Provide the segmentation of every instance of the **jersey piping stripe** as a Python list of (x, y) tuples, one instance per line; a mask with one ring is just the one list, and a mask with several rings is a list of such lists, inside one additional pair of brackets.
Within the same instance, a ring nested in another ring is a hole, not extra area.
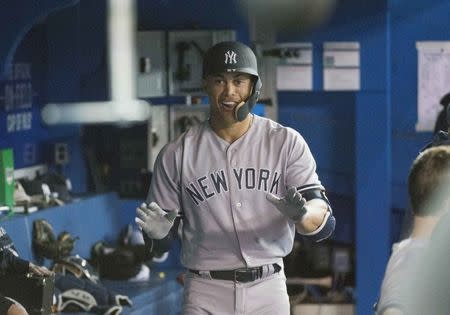
[(318, 184), (308, 184), (310, 185), (300, 186), (302, 187), (297, 187), (297, 191), (299, 192), (303, 192), (303, 191), (311, 189), (318, 188), (322, 190), (324, 190), (322, 185)]

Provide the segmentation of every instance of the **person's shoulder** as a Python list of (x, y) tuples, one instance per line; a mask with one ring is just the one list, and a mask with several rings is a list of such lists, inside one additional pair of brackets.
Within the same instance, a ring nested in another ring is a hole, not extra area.
[(183, 150), (187, 143), (194, 141), (201, 137), (204, 131), (206, 122), (202, 122), (189, 128), (189, 129), (182, 133), (174, 139), (166, 144), (161, 151), (164, 155), (170, 154), (174, 154)]
[(412, 252), (416, 252), (417, 250), (421, 250), (427, 247), (429, 243), (429, 239), (427, 238), (411, 238), (411, 237), (403, 240), (399, 242), (393, 244), (392, 248), (392, 252), (395, 253), (397, 252), (402, 254)]
[[(390, 274), (395, 274), (397, 278), (405, 278), (416, 270), (418, 263), (420, 259), (424, 254), (429, 243), (429, 239), (423, 239), (409, 238), (399, 242), (393, 244), (392, 248), (392, 252), (389, 258), (388, 268), (387, 268), (390, 272)], [(395, 277), (391, 275), (390, 277)]]
[(273, 120), (269, 118), (264, 117), (255, 115), (255, 121), (259, 127), (260, 129), (264, 130), (270, 135), (279, 135), (291, 137), (295, 137), (294, 138), (298, 137), (302, 138), (298, 131), (290, 127), (282, 125), (282, 124)]
[(253, 114), (254, 116), (254, 124), (258, 126), (267, 130), (280, 130), (287, 127), (285, 127), (279, 123), (267, 117), (260, 116), (255, 114)]
[(292, 148), (297, 147), (302, 148), (308, 145), (302, 135), (296, 130), (290, 127), (284, 125), (278, 122), (272, 120), (268, 118), (257, 116), (255, 114), (255, 121), (257, 126), (257, 133), (260, 137), (268, 139), (272, 143), (276, 143), (282, 146), (286, 146)]
[(402, 310), (398, 308), (393, 306), (386, 309), (381, 313), (378, 314), (380, 315), (405, 315), (405, 314)]
[(450, 238), (450, 234), (448, 228), (448, 227), (450, 223), (450, 211), (445, 211), (444, 209), (444, 211), (432, 232), (432, 236), (431, 237), (433, 241), (441, 241), (442, 239), (446, 239)]

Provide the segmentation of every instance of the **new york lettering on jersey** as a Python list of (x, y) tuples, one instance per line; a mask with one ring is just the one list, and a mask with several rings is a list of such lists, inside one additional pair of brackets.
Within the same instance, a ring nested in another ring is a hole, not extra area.
[(198, 178), (188, 183), (184, 188), (197, 206), (201, 203), (217, 194), (226, 193), (229, 191), (229, 185), (235, 185), (240, 190), (257, 190), (277, 194), (279, 189), (281, 173), (276, 171), (272, 171), (268, 169), (248, 168), (232, 168), (233, 177), (229, 178), (226, 176), (226, 172), (222, 169), (216, 172)]
[[(217, 198), (226, 205), (228, 200), (245, 195), (249, 198), (257, 198), (258, 203), (264, 204), (267, 192), (277, 195), (284, 195), (287, 186), (295, 186), (301, 189), (323, 188), (315, 172), (315, 163), (304, 140), (296, 133), (278, 125), (264, 118), (255, 116), (254, 123), (245, 135), (230, 145), (219, 139), (209, 127), (208, 121), (194, 127), (162, 151), (157, 164), (155, 180), (148, 201), (155, 201), (164, 209), (181, 208), (180, 200), (188, 201), (192, 206), (201, 207)], [(167, 185), (158, 180), (158, 169), (162, 171), (161, 178), (171, 178), (173, 184)], [(173, 188), (178, 187), (181, 199)], [(191, 209), (180, 209), (186, 213)], [(271, 208), (270, 204), (264, 207)], [(257, 195), (252, 193), (262, 193)]]

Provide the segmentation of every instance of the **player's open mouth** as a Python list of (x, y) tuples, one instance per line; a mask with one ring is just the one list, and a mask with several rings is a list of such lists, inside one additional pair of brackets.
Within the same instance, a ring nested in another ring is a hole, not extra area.
[(233, 110), (236, 105), (236, 103), (234, 102), (222, 102), (221, 104), (224, 109), (227, 110)]

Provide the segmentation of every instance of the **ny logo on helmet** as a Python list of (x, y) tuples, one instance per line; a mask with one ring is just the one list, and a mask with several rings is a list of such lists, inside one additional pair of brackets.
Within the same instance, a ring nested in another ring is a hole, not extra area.
[(225, 54), (225, 64), (235, 64), (237, 63), (236, 59), (237, 55), (234, 51), (227, 51)]

